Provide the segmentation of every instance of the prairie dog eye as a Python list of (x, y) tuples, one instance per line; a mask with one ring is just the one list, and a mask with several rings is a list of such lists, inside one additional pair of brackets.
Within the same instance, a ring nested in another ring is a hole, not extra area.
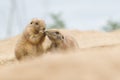
[(35, 24), (38, 25), (37, 21)]
[(55, 32), (57, 34), (61, 34), (59, 32)]
[(34, 22), (29, 23), (32, 24)]

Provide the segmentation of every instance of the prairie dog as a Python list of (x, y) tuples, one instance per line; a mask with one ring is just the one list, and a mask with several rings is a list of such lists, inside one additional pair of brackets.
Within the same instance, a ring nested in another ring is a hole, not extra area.
[(35, 19), (31, 19), (33, 20), (28, 24), (23, 32), (23, 33), (16, 46), (15, 51), (15, 55), (18, 60), (20, 60), (26, 57), (32, 56), (30, 57), (35, 56), (37, 56), (43, 53), (44, 51), (42, 43), (44, 42), (45, 38), (45, 30), (46, 26), (44, 21), (36, 18), (33, 18)]
[(77, 42), (70, 36), (64, 36), (60, 31), (54, 30), (48, 30), (44, 33), (46, 33), (46, 37), (47, 35), (48, 37), (51, 41), (52, 42), (50, 48), (49, 47), (48, 51), (59, 49), (57, 50), (63, 50), (74, 49), (78, 47)]

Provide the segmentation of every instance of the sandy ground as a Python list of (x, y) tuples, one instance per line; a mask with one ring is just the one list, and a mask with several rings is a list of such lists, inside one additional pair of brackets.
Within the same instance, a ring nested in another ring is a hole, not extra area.
[(19, 36), (14, 37), (9, 39), (3, 40), (0, 41), (0, 80), (120, 80), (120, 36), (119, 31), (106, 33), (107, 32), (88, 31), (68, 30), (59, 30), (65, 35), (70, 35), (74, 37), (79, 46), (79, 49), (75, 51), (63, 52), (59, 52), (49, 53), (39, 57), (33, 60), (20, 62), (20, 63), (15, 60), (14, 53), (14, 49)]

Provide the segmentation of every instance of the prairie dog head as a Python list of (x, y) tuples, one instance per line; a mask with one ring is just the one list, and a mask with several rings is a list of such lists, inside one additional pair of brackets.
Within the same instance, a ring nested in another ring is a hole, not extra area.
[(42, 20), (37, 18), (33, 18), (31, 22), (28, 24), (29, 26), (34, 28), (36, 30), (34, 31), (40, 32), (44, 32), (46, 27), (45, 22)]
[(54, 43), (61, 43), (64, 39), (64, 37), (59, 31), (55, 30), (48, 30), (45, 32), (49, 39)]

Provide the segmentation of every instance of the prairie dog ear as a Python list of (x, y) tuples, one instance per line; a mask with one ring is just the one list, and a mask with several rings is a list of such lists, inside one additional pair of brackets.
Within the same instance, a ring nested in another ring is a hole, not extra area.
[(43, 30), (45, 31), (46, 28), (44, 26)]
[(62, 39), (64, 39), (64, 36), (62, 34)]

